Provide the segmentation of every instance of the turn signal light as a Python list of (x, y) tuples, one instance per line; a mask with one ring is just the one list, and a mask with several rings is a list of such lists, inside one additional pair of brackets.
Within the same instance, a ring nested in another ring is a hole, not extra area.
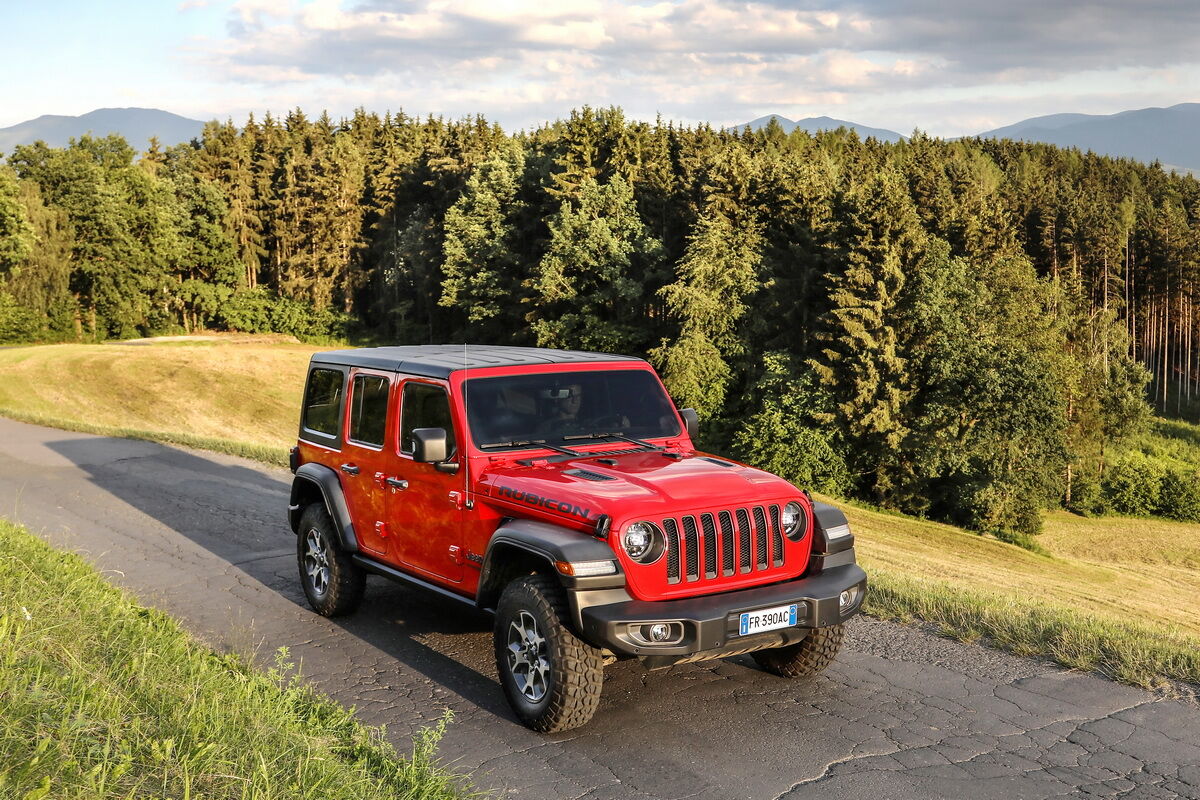
[(614, 561), (607, 560), (575, 562), (559, 561), (555, 562), (555, 568), (563, 575), (578, 577), (586, 577), (615, 574), (618, 570)]

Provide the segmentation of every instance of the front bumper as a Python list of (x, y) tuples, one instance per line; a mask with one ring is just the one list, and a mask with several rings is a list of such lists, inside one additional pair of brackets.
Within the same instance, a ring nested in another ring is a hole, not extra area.
[[(840, 624), (861, 609), (867, 583), (865, 572), (854, 563), (826, 568), (820, 573), (782, 583), (713, 595), (664, 601), (641, 601), (630, 599), (624, 590), (576, 591), (571, 598), (576, 621), (585, 640), (619, 655), (640, 657), (651, 667), (718, 657), (789, 644), (803, 639), (811, 629)], [(739, 619), (742, 612), (775, 607), (797, 603), (797, 622), (795, 626), (747, 636), (739, 636)], [(683, 634), (681, 641), (667, 645), (652, 645), (637, 641), (630, 628), (654, 622), (677, 622), (682, 624)], [(843, 609), (838, 602), (842, 592), (857, 587), (855, 600)]]

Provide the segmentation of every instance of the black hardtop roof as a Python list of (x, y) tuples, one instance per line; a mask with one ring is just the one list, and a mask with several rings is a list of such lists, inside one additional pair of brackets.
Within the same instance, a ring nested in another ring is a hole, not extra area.
[(451, 372), (492, 367), (517, 366), (539, 366), (553, 364), (589, 363), (623, 361), (644, 363), (643, 359), (627, 356), (591, 352), (508, 346), (448, 344), (444, 345), (394, 346), (317, 352), (312, 357), (311, 362), (363, 367), (445, 379)]

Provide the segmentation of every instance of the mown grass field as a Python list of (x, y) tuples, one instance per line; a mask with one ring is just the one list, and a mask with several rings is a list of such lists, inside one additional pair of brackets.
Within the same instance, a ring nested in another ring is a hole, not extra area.
[[(860, 559), (872, 577), (869, 611), (881, 617), (926, 620), (957, 639), (986, 641), (1016, 652), (1046, 654), (1069, 666), (1096, 670), (1130, 683), (1149, 685), (1163, 677), (1200, 683), (1200, 525), (1154, 520), (1111, 517), (1087, 519), (1064, 512), (1050, 513), (1038, 542), (1046, 552), (1039, 554), (950, 526), (842, 504), (856, 534)], [(246, 455), (279, 464), (293, 441), (305, 365), (314, 346), (220, 342), (142, 346), (68, 345), (0, 350), (0, 412), (20, 419), (107, 434), (132, 435)], [(1171, 422), (1138, 444), (1144, 449), (1158, 448), (1186, 461), (1200, 443), (1200, 427)]]
[(431, 800), (461, 796), (450, 775), (433, 762), (439, 731), (435, 728), (418, 737), (411, 758), (399, 757), (378, 730), (362, 727), (351, 712), (314, 693), (289, 672), (282, 653), (276, 669), (263, 673), (232, 656), (216, 654), (187, 634), (165, 614), (139, 606), (76, 555), (59, 553), (20, 527), (0, 519), (0, 797), (28, 800), (115, 800), (133, 798), (211, 798), (223, 800), (399, 800)]

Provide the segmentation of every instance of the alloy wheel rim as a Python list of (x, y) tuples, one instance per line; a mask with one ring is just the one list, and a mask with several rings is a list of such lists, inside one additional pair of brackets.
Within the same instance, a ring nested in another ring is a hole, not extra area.
[(542, 700), (547, 693), (551, 666), (547, 651), (547, 644), (539, 629), (535, 619), (528, 611), (521, 611), (516, 619), (511, 622), (508, 630), (507, 643), (508, 664), (517, 688), (528, 701), (536, 703)]
[(315, 529), (310, 529), (306, 536), (306, 551), (304, 557), (304, 568), (314, 593), (319, 596), (323, 596), (328, 589), (330, 573), (327, 547), (321, 534)]

